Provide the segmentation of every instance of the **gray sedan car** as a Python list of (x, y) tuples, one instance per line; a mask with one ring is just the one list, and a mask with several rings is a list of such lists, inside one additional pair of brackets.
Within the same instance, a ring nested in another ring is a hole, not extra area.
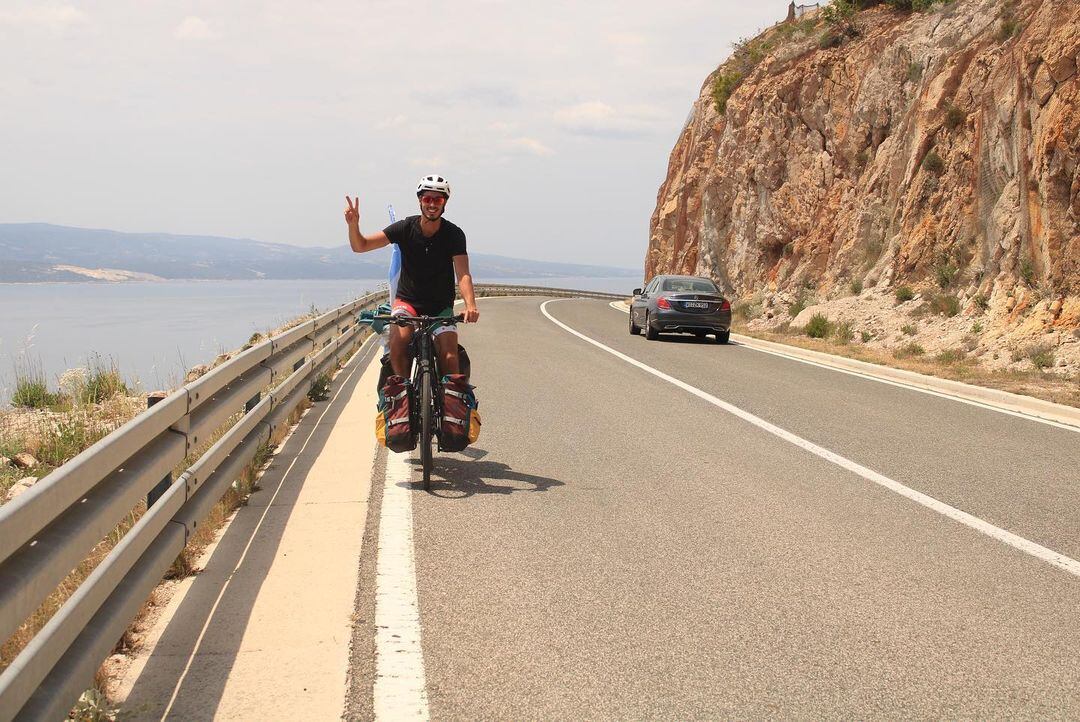
[(718, 343), (727, 344), (730, 335), (731, 305), (714, 283), (707, 278), (688, 276), (662, 275), (652, 279), (644, 289), (635, 289), (630, 309), (629, 331), (636, 336), (644, 329), (646, 338), (653, 340), (661, 333), (691, 333), (700, 338), (713, 333)]

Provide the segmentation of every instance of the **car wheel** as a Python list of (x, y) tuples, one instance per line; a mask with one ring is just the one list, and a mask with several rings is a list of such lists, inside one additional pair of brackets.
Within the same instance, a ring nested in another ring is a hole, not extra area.
[(639, 335), (641, 331), (640, 327), (634, 324), (632, 312), (631, 308), (629, 324), (629, 333), (632, 335)]
[(655, 328), (650, 324), (648, 314), (646, 314), (645, 321), (645, 335), (648, 340), (654, 340), (658, 339), (659, 334)]
[(716, 333), (716, 342), (719, 344), (728, 344), (730, 335), (730, 331), (724, 331)]

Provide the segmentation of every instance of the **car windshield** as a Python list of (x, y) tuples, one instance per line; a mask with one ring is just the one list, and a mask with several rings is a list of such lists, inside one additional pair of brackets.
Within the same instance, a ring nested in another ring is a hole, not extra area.
[(662, 288), (663, 291), (684, 292), (712, 293), (718, 293), (718, 290), (712, 282), (704, 279), (682, 279), (681, 278), (664, 280)]

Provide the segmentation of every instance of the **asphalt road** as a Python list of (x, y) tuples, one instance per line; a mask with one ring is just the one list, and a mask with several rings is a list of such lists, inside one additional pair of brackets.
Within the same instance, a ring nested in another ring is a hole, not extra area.
[[(747, 422), (568, 333), (541, 314), (542, 299), (483, 299), (481, 323), (464, 330), (485, 425), (473, 455), (437, 456), (434, 493), (412, 493), (417, 580), (428, 700), (433, 719), (603, 719), (755, 717), (1008, 717), (1075, 718), (1080, 716), (1080, 578), (911, 501)], [(1070, 431), (754, 351), (688, 339), (651, 342), (627, 335), (627, 316), (599, 301), (569, 300), (549, 303), (548, 312), (579, 332), (852, 461), (1050, 549), (1080, 559), (1080, 435)], [(371, 616), (371, 551), (361, 569), (358, 617)], [(354, 677), (370, 676), (371, 646), (361, 639), (354, 655)], [(366, 534), (378, 525), (376, 497)], [(351, 714), (367, 717), (360, 702)]]

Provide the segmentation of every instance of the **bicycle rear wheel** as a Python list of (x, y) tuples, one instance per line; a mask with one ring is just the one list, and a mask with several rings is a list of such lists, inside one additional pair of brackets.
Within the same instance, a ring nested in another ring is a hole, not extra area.
[(430, 483), (433, 464), (432, 439), (433, 431), (433, 413), (431, 372), (422, 373), (421, 386), (421, 457), (423, 472), (423, 481), (425, 490), (430, 490)]

